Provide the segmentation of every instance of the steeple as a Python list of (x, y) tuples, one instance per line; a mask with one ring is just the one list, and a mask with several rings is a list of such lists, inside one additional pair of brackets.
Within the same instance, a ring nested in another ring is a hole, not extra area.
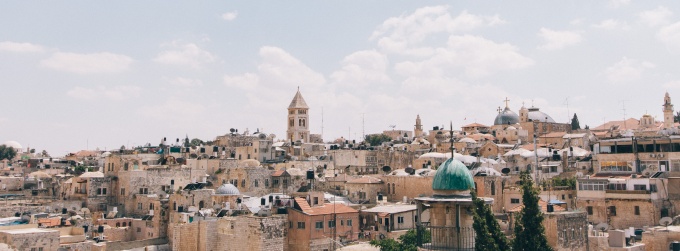
[(664, 116), (664, 128), (672, 128), (674, 124), (674, 114), (673, 116), (674, 111), (674, 107), (672, 103), (671, 104), (671, 99), (669, 94), (670, 93), (666, 92), (664, 98), (663, 110)]
[(288, 110), (287, 140), (295, 141), (299, 140), (303, 142), (309, 142), (310, 135), (308, 121), (309, 123), (309, 117), (308, 112), (309, 108), (306, 103), (300, 92), (299, 87), (296, 93), (287, 110)]
[(422, 137), (423, 133), (422, 125), (421, 123), (421, 119), (418, 113), (416, 120), (416, 122), (414, 130), (414, 134), (415, 138), (417, 138)]

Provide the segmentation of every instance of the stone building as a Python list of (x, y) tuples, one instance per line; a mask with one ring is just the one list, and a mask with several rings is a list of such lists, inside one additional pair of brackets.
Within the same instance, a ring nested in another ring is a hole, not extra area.
[(543, 224), (545, 228), (545, 235), (549, 245), (556, 251), (584, 251), (588, 250), (588, 227), (586, 213), (582, 211), (566, 211), (562, 212), (546, 212), (542, 215), (544, 216)]
[[(361, 225), (360, 229), (364, 234), (364, 236), (370, 236), (370, 239), (376, 239), (381, 237), (395, 239), (404, 234), (409, 230), (416, 229), (417, 211), (416, 205), (406, 204), (391, 204), (389, 205), (378, 206), (368, 209), (362, 210), (360, 214), (360, 221)], [(429, 222), (429, 211), (423, 212), (422, 219), (423, 222)]]
[(338, 247), (337, 242), (342, 243), (350, 242), (358, 240), (359, 230), (359, 212), (351, 207), (338, 203), (324, 203), (323, 198), (313, 197), (311, 195), (309, 201), (304, 198), (295, 198), (294, 207), (288, 209), (288, 221), (289, 221), (287, 241), (288, 250), (310, 250), (314, 251), (331, 250), (334, 246)]
[(345, 187), (347, 191), (348, 197), (353, 203), (360, 204), (377, 204), (377, 196), (385, 194), (384, 187), (384, 182), (380, 179), (375, 177), (367, 176), (363, 176), (356, 179), (353, 179), (346, 182)]
[(199, 220), (189, 223), (176, 225), (171, 228), (172, 233), (171, 244), (172, 250), (181, 251), (210, 251), (270, 251), (289, 250), (286, 244), (286, 236), (288, 229), (287, 218), (283, 215), (275, 215), (267, 217), (263, 217), (243, 215), (234, 217), (215, 217), (203, 220)]

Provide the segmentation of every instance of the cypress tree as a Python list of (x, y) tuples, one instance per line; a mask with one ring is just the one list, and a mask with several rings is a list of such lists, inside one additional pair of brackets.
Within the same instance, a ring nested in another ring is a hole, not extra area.
[(517, 215), (515, 222), (515, 226), (514, 230), (515, 234), (515, 238), (513, 242), (513, 251), (552, 251), (553, 249), (549, 245), (546, 238), (544, 226), (542, 224), (544, 218), (538, 203), (539, 199), (538, 194), (539, 193), (538, 188), (534, 187), (534, 183), (529, 174), (529, 172), (522, 172), (521, 177), (521, 185), (523, 192), (523, 208)]
[(575, 112), (574, 115), (571, 121), (571, 128), (572, 130), (576, 130), (581, 129), (579, 121), (577, 116)]
[(474, 219), (473, 227), (475, 231), (475, 251), (505, 250), (509, 250), (510, 248), (509, 244), (498, 223), (489, 205), (485, 204), (484, 200), (477, 197), (476, 192), (472, 191), (473, 209), (473, 221)]

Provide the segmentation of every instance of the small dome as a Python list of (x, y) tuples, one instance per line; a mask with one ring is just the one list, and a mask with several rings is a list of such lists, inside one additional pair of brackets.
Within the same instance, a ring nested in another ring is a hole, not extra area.
[(513, 126), (510, 126), (505, 129), (509, 131), (514, 131), (518, 129)]
[(507, 107), (502, 111), (502, 112), (497, 115), (494, 121), (494, 125), (500, 125), (515, 124), (519, 123), (519, 117), (516, 113), (512, 111)]
[(19, 142), (13, 141), (7, 141), (3, 143), (5, 146), (14, 148), (15, 150), (19, 150), (23, 149), (21, 145), (21, 144), (17, 143)]
[(469, 170), (467, 168), (463, 163), (457, 160), (453, 159), (449, 159), (441, 164), (436, 173), (433, 180), (432, 186), (433, 190), (445, 190), (466, 191), (470, 189), (475, 187), (474, 182)]
[(109, 157), (111, 154), (111, 152), (107, 152), (109, 151), (102, 153), (102, 157)]
[(220, 186), (215, 192), (215, 194), (222, 195), (240, 195), (240, 191), (233, 185), (228, 183)]
[(476, 143), (478, 142), (471, 138), (464, 138), (462, 139), (458, 142), (472, 143)]

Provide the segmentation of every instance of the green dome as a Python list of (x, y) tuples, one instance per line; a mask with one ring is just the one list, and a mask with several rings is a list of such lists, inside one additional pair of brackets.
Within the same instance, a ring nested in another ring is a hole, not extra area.
[(436, 173), (433, 180), (432, 186), (433, 190), (454, 190), (463, 191), (468, 190), (475, 187), (474, 181), (467, 167), (461, 162), (452, 158), (441, 164)]

